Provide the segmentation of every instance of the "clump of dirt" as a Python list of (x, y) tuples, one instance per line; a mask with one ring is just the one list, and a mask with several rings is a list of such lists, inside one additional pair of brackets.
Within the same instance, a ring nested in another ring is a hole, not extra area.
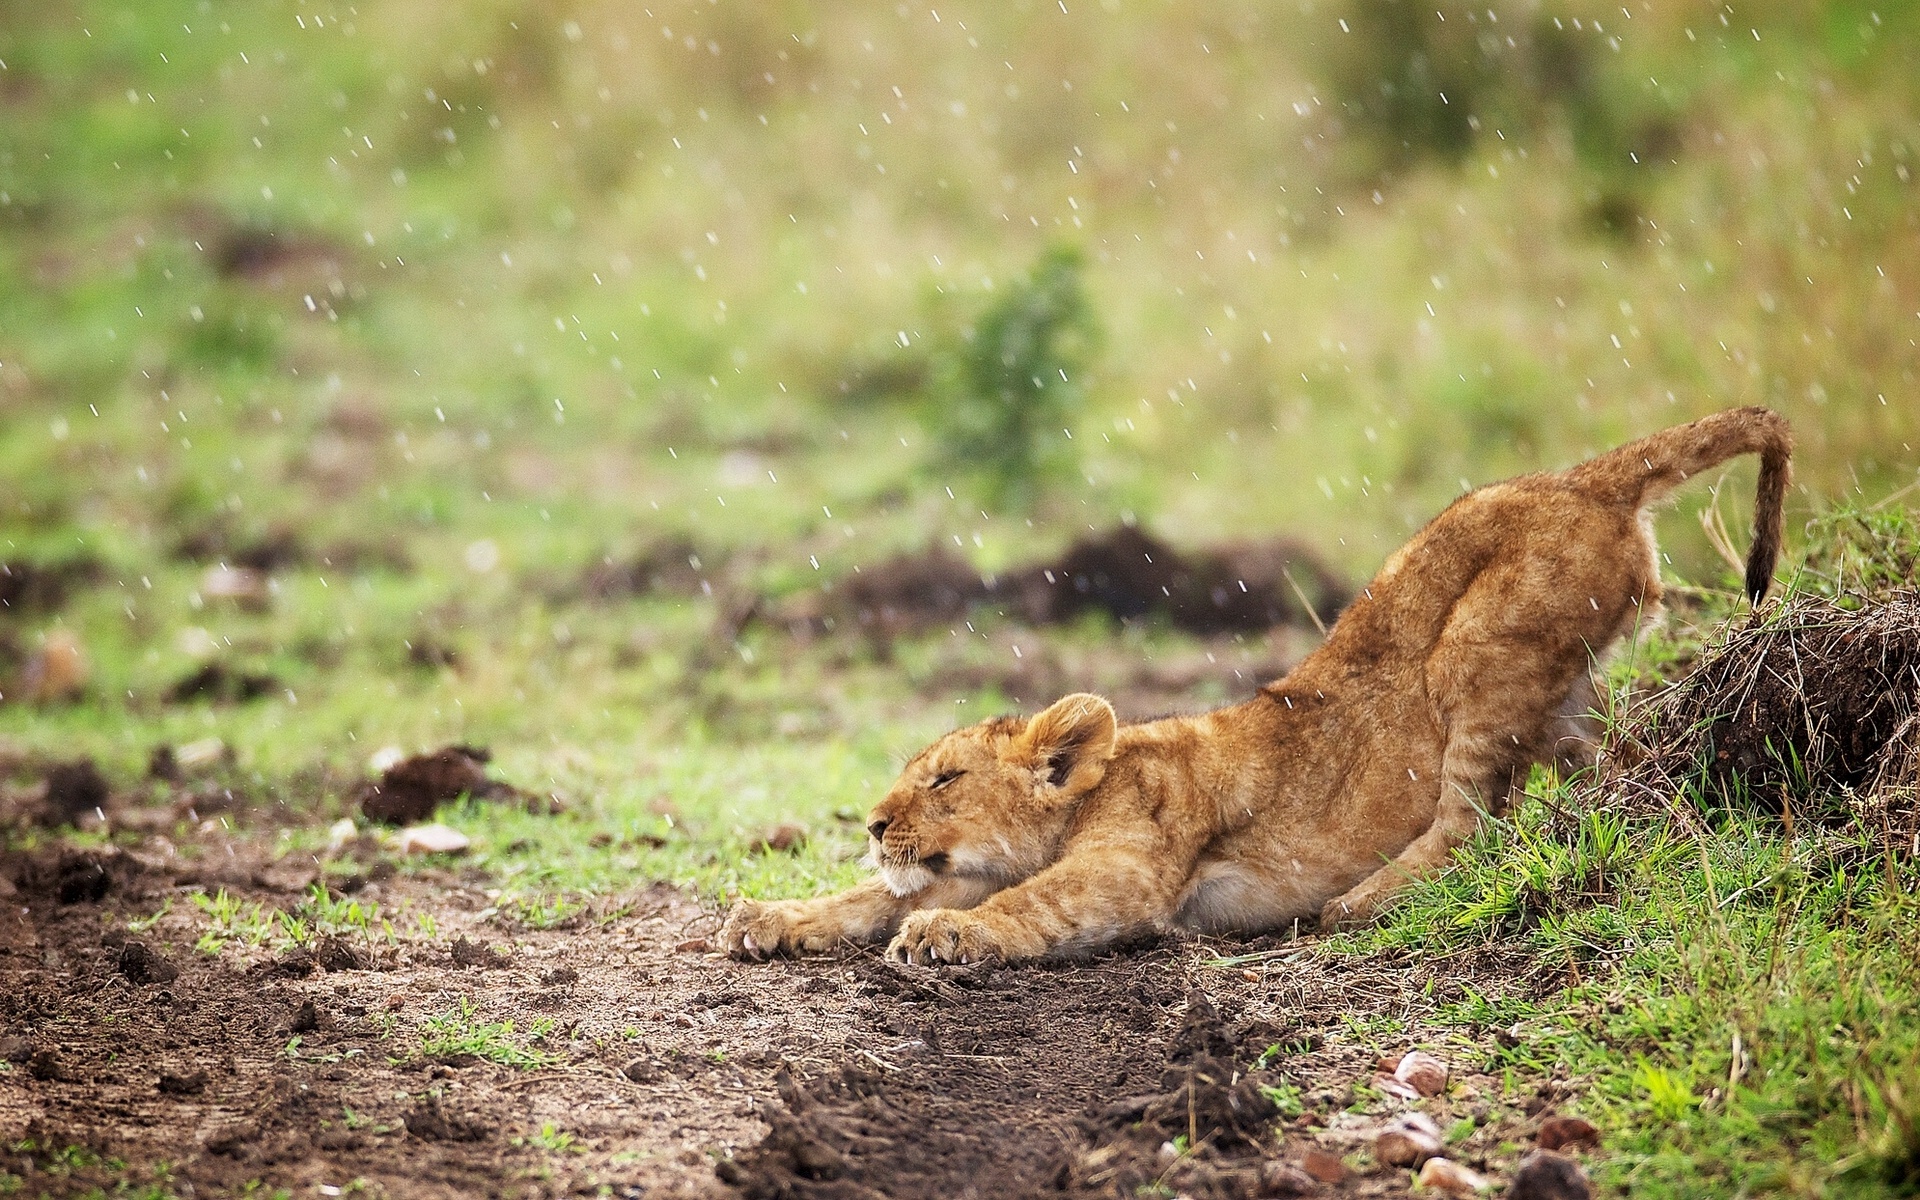
[(957, 622), (975, 605), (996, 604), (1009, 616), (1034, 626), (1068, 622), (1092, 612), (1123, 622), (1157, 619), (1188, 632), (1205, 635), (1330, 621), (1350, 598), (1346, 587), (1306, 546), (1287, 538), (1184, 553), (1134, 526), (1122, 526), (1103, 534), (1081, 538), (1058, 556), (1000, 575), (982, 575), (952, 552), (937, 546), (921, 554), (897, 557), (839, 579), (831, 589), (804, 595), (767, 611), (768, 618), (800, 635), (850, 628), (882, 640)]
[(46, 788), (44, 804), (47, 825), (77, 824), (81, 818), (103, 810), (110, 802), (111, 788), (91, 756), (70, 761), (56, 764), (46, 772)]
[(210, 564), (217, 563), (267, 574), (304, 564), (308, 557), (305, 545), (297, 531), (278, 526), (255, 534), (242, 534), (223, 518), (217, 520), (185, 534), (174, 546), (174, 557), (188, 561)]
[(584, 574), (571, 593), (592, 600), (605, 601), (653, 594), (674, 595), (711, 594), (728, 563), (725, 554), (711, 551), (704, 553), (685, 537), (671, 537), (652, 544), (630, 559), (617, 560), (609, 554)]
[(292, 285), (314, 290), (316, 297), (331, 284), (340, 282), (355, 260), (352, 248), (320, 231), (283, 228), (253, 220), (243, 219), (211, 205), (192, 205), (181, 210), (176, 218), (181, 229), (204, 246), (209, 264), (221, 278), (244, 281), (277, 289)]
[(472, 799), (537, 804), (537, 800), (511, 785), (488, 778), (485, 767), (492, 755), (486, 748), (454, 744), (429, 753), (409, 757), (388, 768), (378, 780), (362, 784), (355, 801), (367, 819), (384, 824), (405, 825), (427, 820), (438, 806), (465, 796)]
[(0, 612), (54, 611), (62, 607), (73, 590), (98, 583), (105, 575), (104, 565), (97, 559), (85, 555), (44, 562), (21, 559), (0, 560)]
[(1692, 674), (1634, 712), (1613, 754), (1611, 781), (1633, 800), (1662, 802), (1704, 778), (1711, 794), (1804, 818), (1843, 818), (1852, 814), (1855, 800), (1875, 803), (1890, 821), (1903, 812), (1912, 825), (1915, 787), (1920, 784), (1920, 593), (1904, 592), (1850, 611), (1822, 599), (1799, 599), (1751, 619), (1701, 655)]
[(921, 554), (899, 556), (839, 578), (832, 592), (810, 594), (773, 609), (773, 620), (796, 632), (806, 634), (844, 629), (886, 640), (961, 619), (972, 604), (997, 596), (1000, 582), (983, 576), (962, 559), (937, 545)]
[(27, 898), (51, 898), (59, 904), (68, 905), (98, 902), (111, 894), (134, 891), (133, 884), (146, 870), (144, 863), (120, 848), (84, 849), (60, 846), (31, 852), (0, 853), (0, 878), (8, 881)]
[(128, 938), (121, 947), (117, 962), (119, 973), (136, 986), (145, 986), (172, 982), (180, 976), (179, 968), (144, 943)]
[(169, 703), (180, 704), (204, 701), (218, 703), (243, 703), (258, 699), (280, 689), (283, 684), (268, 672), (244, 670), (216, 660), (205, 664), (180, 679), (168, 689), (166, 696)]
[[(1195, 1197), (1238, 1198), (1291, 1193), (1283, 1189), (1293, 1170), (1267, 1161), (1277, 1152), (1275, 1090), (1286, 1081), (1261, 1063), (1262, 1047), (1250, 1043), (1269, 1039), (1235, 1039), (1208, 994), (1197, 989), (1189, 993), (1184, 1023), (1169, 1044), (1165, 1069), (1155, 1090), (1110, 1102), (1080, 1122), (1089, 1147), (1063, 1160), (1055, 1172), (1057, 1187), (1071, 1195), (1133, 1197), (1161, 1185)], [(1165, 1152), (1168, 1146), (1179, 1147), (1176, 1157)]]

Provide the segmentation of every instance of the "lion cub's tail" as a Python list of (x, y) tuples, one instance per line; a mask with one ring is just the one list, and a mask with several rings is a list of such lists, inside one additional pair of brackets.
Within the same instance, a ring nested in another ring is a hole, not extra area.
[(1751, 602), (1757, 604), (1767, 593), (1782, 540), (1784, 491), (1790, 475), (1791, 435), (1786, 419), (1764, 407), (1735, 408), (1650, 435), (1583, 464), (1567, 472), (1570, 482), (1605, 496), (1608, 500), (1640, 509), (1659, 499), (1690, 477), (1740, 454), (1757, 453), (1761, 458), (1756, 497), (1755, 527), (1745, 573), (1745, 589)]

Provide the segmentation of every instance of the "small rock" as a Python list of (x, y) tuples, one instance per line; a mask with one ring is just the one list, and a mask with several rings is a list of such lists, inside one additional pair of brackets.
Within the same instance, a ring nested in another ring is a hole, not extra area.
[(1273, 1160), (1262, 1164), (1259, 1175), (1261, 1196), (1282, 1197), (1308, 1195), (1317, 1191), (1314, 1177), (1299, 1167), (1283, 1161)]
[(183, 744), (173, 749), (173, 759), (177, 769), (187, 771), (203, 769), (232, 761), (232, 751), (222, 739), (216, 736), (212, 736)]
[(1590, 1200), (1593, 1194), (1590, 1182), (1578, 1164), (1566, 1156), (1550, 1151), (1535, 1151), (1523, 1159), (1512, 1177), (1504, 1200)]
[(626, 1063), (621, 1069), (621, 1074), (631, 1081), (637, 1083), (650, 1083), (656, 1081), (660, 1074), (659, 1069), (652, 1061), (643, 1057), (637, 1057)]
[(345, 847), (354, 842), (358, 835), (357, 826), (351, 817), (342, 817), (331, 825), (328, 832), (328, 856), (337, 856)]
[(44, 704), (76, 699), (83, 693), (90, 674), (90, 668), (78, 637), (68, 630), (56, 629), (48, 633), (44, 642), (29, 658), (21, 673), (18, 689), (19, 696), (31, 703)]
[(1582, 1118), (1567, 1116), (1553, 1116), (1543, 1120), (1537, 1134), (1537, 1142), (1544, 1150), (1557, 1151), (1568, 1146), (1597, 1146), (1600, 1139), (1597, 1127)]
[(709, 939), (702, 937), (685, 940), (675, 945), (676, 952), (691, 953), (709, 952), (713, 947)]
[(1331, 1151), (1318, 1147), (1313, 1147), (1306, 1152), (1301, 1161), (1301, 1168), (1315, 1180), (1329, 1184), (1340, 1184), (1347, 1179), (1349, 1172), (1343, 1160)]
[(268, 606), (270, 599), (269, 581), (263, 573), (252, 568), (221, 564), (210, 568), (202, 575), (199, 591), (204, 599), (228, 602), (245, 609), (260, 610)]
[(209, 1078), (206, 1070), (201, 1069), (181, 1074), (163, 1072), (159, 1075), (157, 1086), (159, 1092), (172, 1095), (198, 1095), (204, 1090)]
[(1446, 1063), (1434, 1056), (1423, 1051), (1415, 1050), (1403, 1055), (1393, 1071), (1393, 1077), (1413, 1087), (1421, 1096), (1433, 1096), (1445, 1090), (1450, 1070)]
[(1418, 1186), (1434, 1188), (1458, 1196), (1470, 1195), (1487, 1190), (1489, 1184), (1482, 1176), (1468, 1168), (1443, 1157), (1428, 1158), (1422, 1167), (1416, 1181)]
[(406, 828), (394, 837), (393, 847), (397, 852), (405, 855), (438, 853), (445, 854), (457, 854), (466, 851), (471, 845), (470, 839), (465, 835), (443, 824), (434, 823)]
[(1382, 1129), (1375, 1137), (1374, 1152), (1377, 1159), (1386, 1165), (1401, 1167), (1416, 1167), (1440, 1152), (1442, 1141), (1440, 1131), (1432, 1119), (1419, 1112), (1407, 1112)]
[(0, 1060), (16, 1064), (25, 1063), (31, 1059), (35, 1051), (35, 1044), (29, 1039), (22, 1037), (0, 1037)]
[(793, 823), (781, 823), (770, 828), (755, 839), (750, 848), (756, 852), (793, 852), (804, 846), (808, 838), (808, 832), (804, 826)]
[(571, 986), (577, 983), (579, 976), (577, 970), (570, 967), (559, 967), (542, 974), (541, 981), (544, 985), (551, 987), (558, 987)]
[(140, 941), (128, 940), (122, 948), (117, 963), (119, 971), (131, 982), (140, 986), (168, 983), (178, 978), (180, 969)]

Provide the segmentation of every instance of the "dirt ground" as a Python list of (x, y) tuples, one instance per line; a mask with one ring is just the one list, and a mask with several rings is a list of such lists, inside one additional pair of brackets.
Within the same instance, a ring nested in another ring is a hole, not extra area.
[[(900, 968), (871, 953), (747, 966), (710, 951), (716, 913), (660, 884), (602, 902), (559, 929), (504, 925), (480, 879), (446, 871), (345, 880), (357, 900), (432, 918), (431, 931), (315, 938), (304, 950), (230, 944), (214, 958), (192, 948), (205, 923), (185, 894), (207, 888), (289, 909), (317, 875), (313, 861), (275, 860), (241, 839), (189, 862), (155, 838), (137, 851), (44, 849), (0, 862), (0, 1170), (24, 1178), (23, 1195), (67, 1195), (160, 1182), (177, 1195), (364, 1192), (397, 1196), (560, 1195), (812, 1197), (1186, 1194), (1204, 1196), (1407, 1194), (1411, 1172), (1372, 1164), (1371, 1133), (1402, 1108), (1420, 1107), (1456, 1138), (1450, 1156), (1499, 1176), (1576, 1081), (1530, 1078), (1508, 1093), (1488, 1068), (1506, 1032), (1488, 1029), (1477, 1043), (1447, 1042), (1422, 1020), (1466, 984), (1488, 998), (1559, 984), (1503, 977), (1496, 961), (1357, 961), (1316, 954), (1311, 941), (1146, 944), (1085, 963), (1013, 970)], [(1378, 1056), (1418, 1045), (1434, 1050), (1454, 1071), (1443, 1095), (1405, 1101), (1370, 1088)], [(422, 1046), (427, 1022), (465, 1005), (476, 1024), (513, 1022), (500, 1044), (535, 1057), (531, 1066)]]

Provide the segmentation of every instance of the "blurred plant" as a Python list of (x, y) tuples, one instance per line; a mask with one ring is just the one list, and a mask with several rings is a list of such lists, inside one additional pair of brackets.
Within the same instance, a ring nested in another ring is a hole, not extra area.
[(1536, 126), (1550, 113), (1564, 123), (1579, 161), (1597, 176), (1591, 218), (1600, 231), (1621, 235), (1637, 229), (1640, 207), (1634, 191), (1647, 172), (1677, 155), (1680, 136), (1665, 93), (1609, 71), (1602, 26), (1544, 12), (1527, 13), (1518, 6), (1440, 6), (1408, 0), (1352, 0), (1337, 19), (1345, 31), (1326, 60), (1329, 82), (1346, 122), (1370, 143), (1375, 154), (1363, 172), (1388, 171), (1427, 158), (1454, 164), (1469, 155), (1479, 135), (1498, 129), (1507, 137)]
[(982, 314), (941, 374), (944, 382), (932, 390), (933, 409), (928, 423), (937, 441), (941, 469), (958, 468), (977, 476), (990, 504), (1020, 506), (1029, 504), (1049, 474), (1069, 466), (1075, 456), (1067, 428), (1085, 399), (1081, 375), (1097, 339), (1097, 328), (1081, 282), (1082, 257), (1071, 247), (1057, 246), (1045, 251), (1032, 271)]
[(1469, 152), (1490, 94), (1499, 86), (1506, 42), (1498, 38), (1481, 38), (1479, 25), (1441, 19), (1433, 6), (1417, 0), (1354, 0), (1339, 20), (1346, 35), (1334, 44), (1340, 49), (1327, 61), (1333, 87), (1348, 122), (1375, 140), (1390, 167), (1426, 156), (1456, 162)]

